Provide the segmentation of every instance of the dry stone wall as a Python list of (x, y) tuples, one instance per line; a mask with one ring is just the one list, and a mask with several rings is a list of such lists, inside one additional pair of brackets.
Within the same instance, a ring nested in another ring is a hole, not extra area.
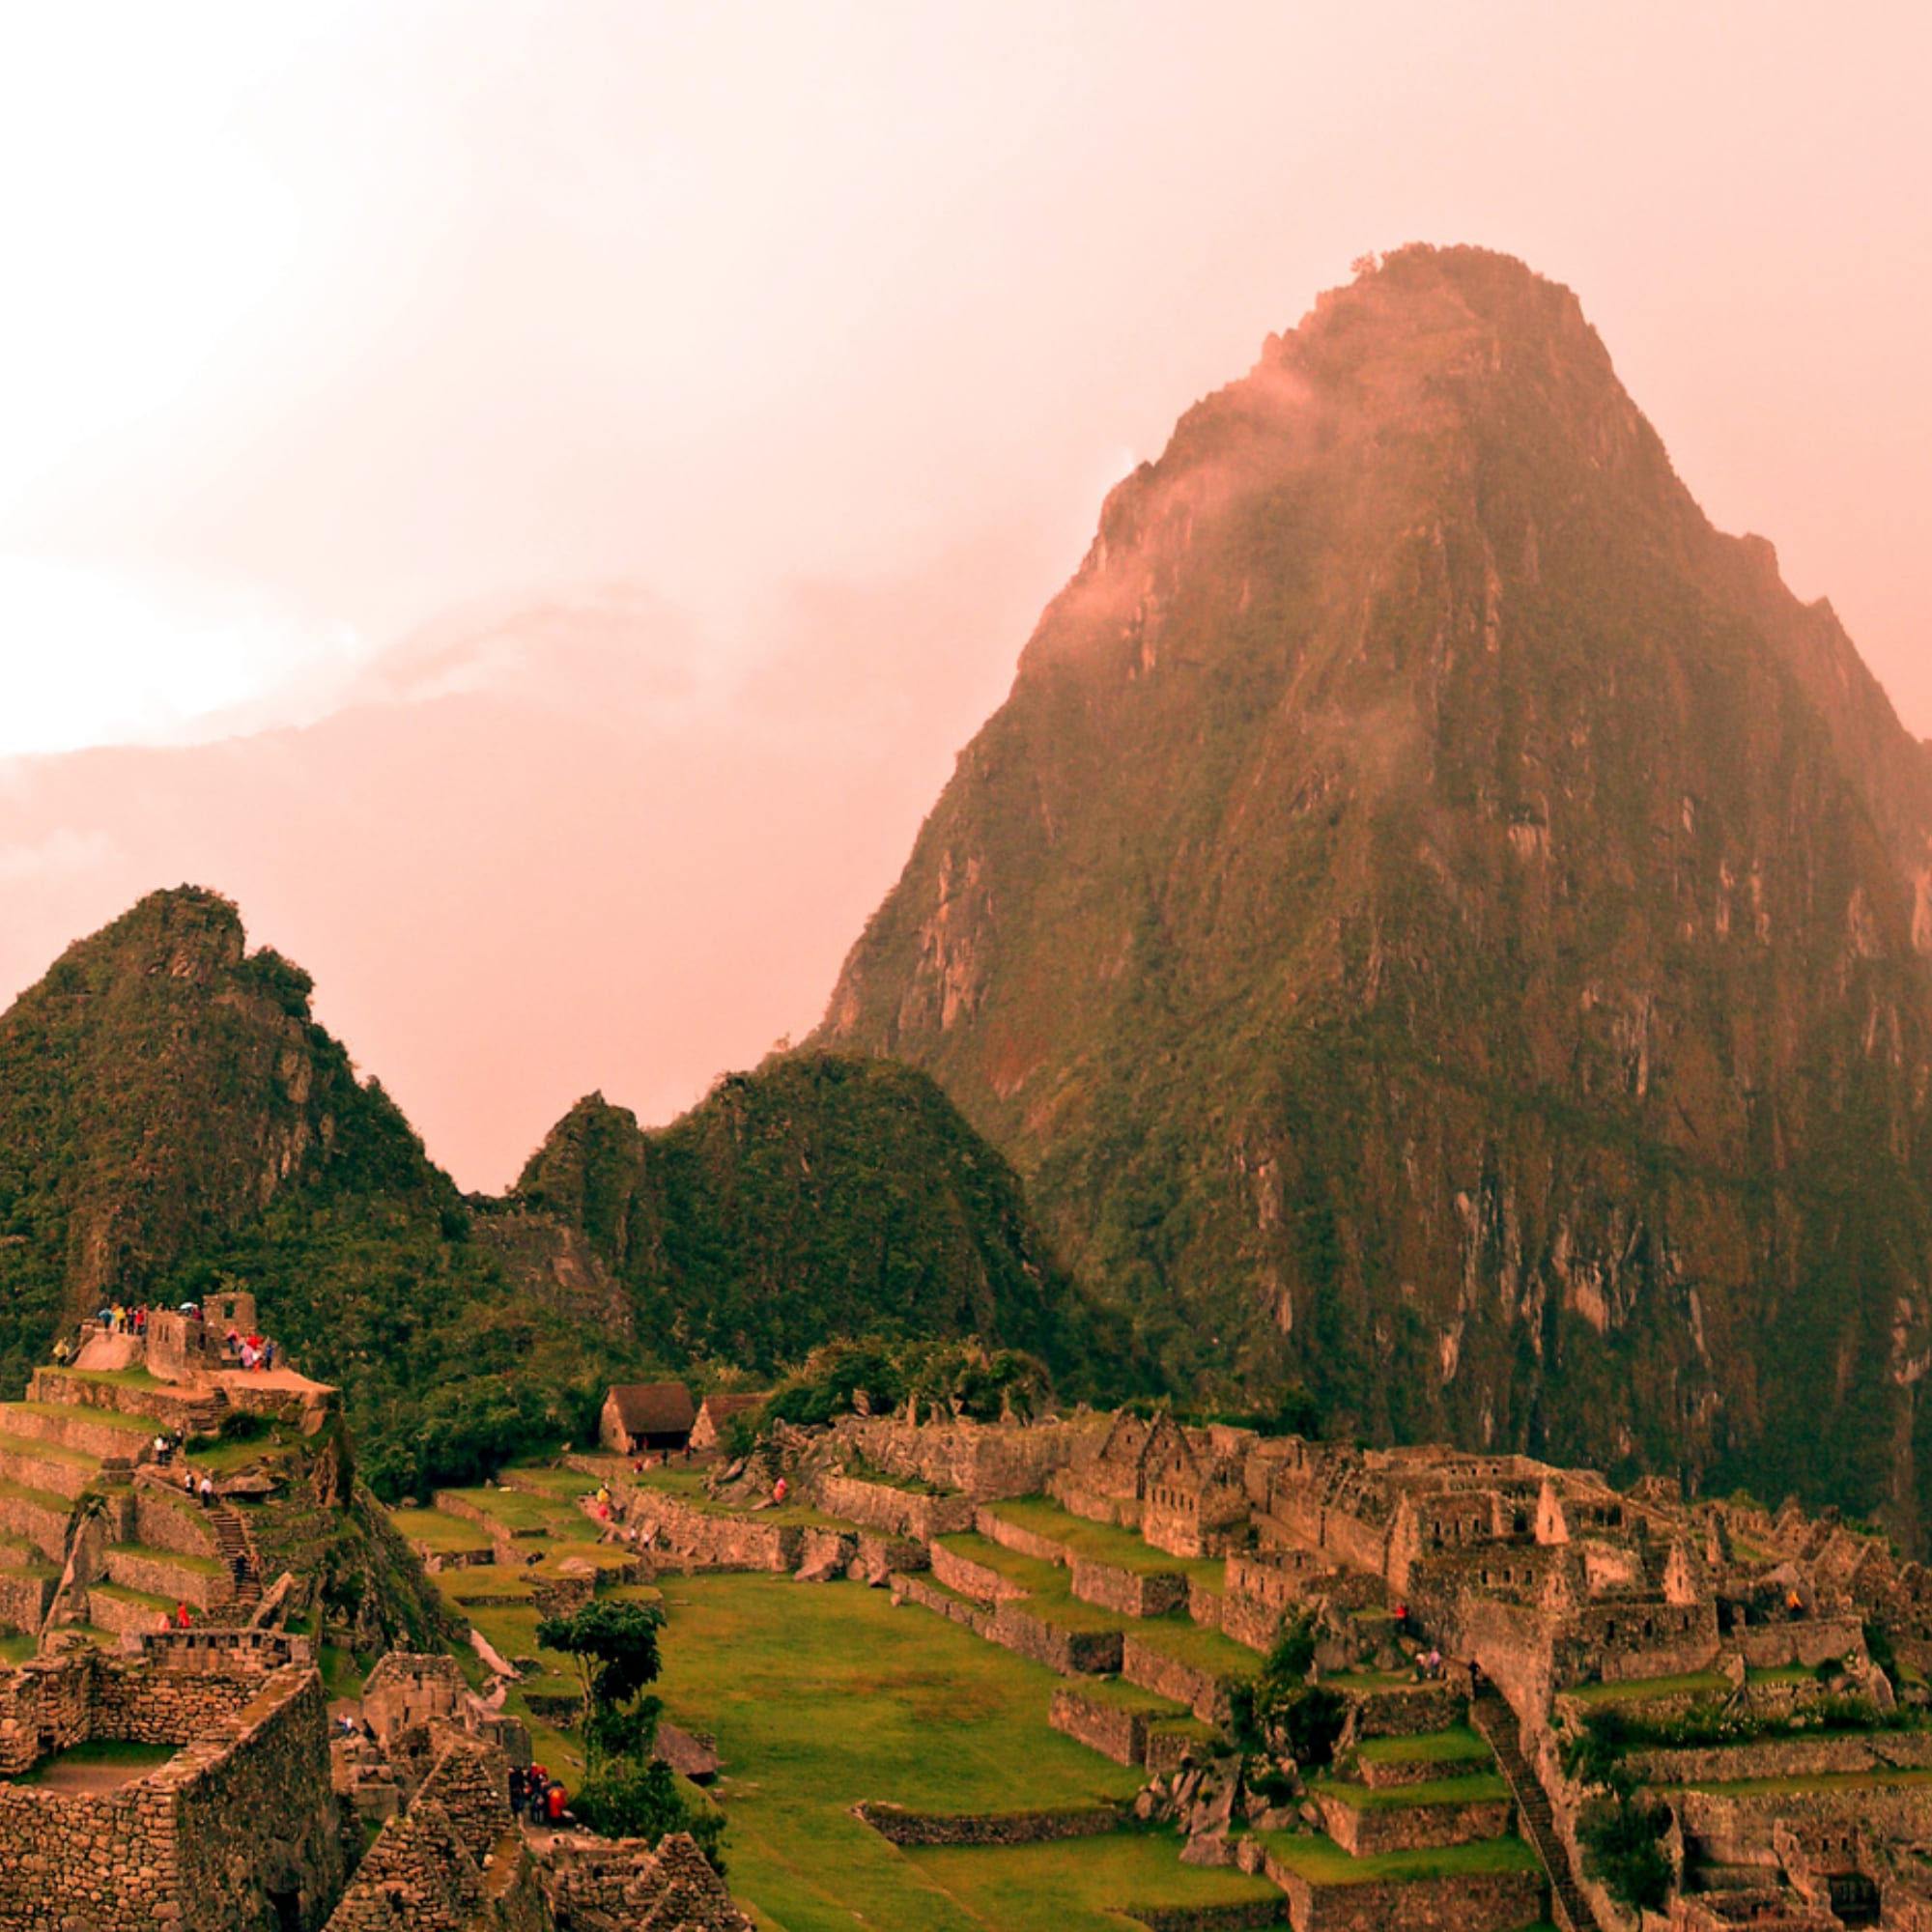
[(1295, 1932), (1509, 1932), (1543, 1920), (1546, 1889), (1541, 1873), (1462, 1874), (1453, 1879), (1410, 1880), (1400, 1883), (1315, 1885), (1270, 1855), (1265, 1863), (1266, 1874), (1287, 1892)]
[(1329, 1836), (1351, 1856), (1366, 1857), (1395, 1852), (1435, 1849), (1498, 1838), (1508, 1831), (1511, 1805), (1507, 1798), (1463, 1804), (1356, 1806), (1325, 1791), (1316, 1799)]
[(928, 1543), (941, 1535), (972, 1529), (975, 1506), (971, 1498), (953, 1494), (923, 1494), (828, 1470), (816, 1479), (815, 1496), (818, 1507), (836, 1517), (890, 1536), (910, 1536)]
[[(213, 1679), (77, 1658), (53, 1666), (29, 1666), (13, 1677), (33, 1677), (34, 1717), (60, 1749), (95, 1735), (171, 1745), (192, 1725), (192, 1735), (165, 1764), (111, 1793), (88, 1797), (17, 1784), (0, 1784), (0, 1932), (247, 1932), (286, 1920), (314, 1932), (341, 1882), (341, 1854), (330, 1787), (325, 1706), (319, 1676), (301, 1665), (219, 1688)], [(0, 1694), (20, 1696), (22, 1687), (9, 1683)]]
[(1147, 1757), (1149, 1719), (1145, 1711), (1129, 1710), (1084, 1695), (1074, 1689), (1057, 1690), (1048, 1719), (1053, 1728), (1122, 1765), (1144, 1765)]
[(1158, 1617), (1187, 1605), (1189, 1599), (1188, 1579), (1184, 1575), (1174, 1573), (1145, 1574), (1084, 1559), (1076, 1559), (1072, 1565), (1071, 1590), (1076, 1599), (1135, 1618)]
[(900, 1846), (995, 1846), (1057, 1841), (1108, 1834), (1121, 1827), (1122, 1814), (1113, 1805), (997, 1814), (923, 1814), (893, 1805), (861, 1804), (854, 1814), (893, 1844)]

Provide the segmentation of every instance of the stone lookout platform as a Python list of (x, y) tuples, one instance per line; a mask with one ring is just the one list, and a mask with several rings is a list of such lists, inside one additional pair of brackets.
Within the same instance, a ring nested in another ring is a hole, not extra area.
[(282, 1367), (270, 1372), (242, 1370), (224, 1341), (231, 1329), (252, 1332), (257, 1316), (251, 1295), (212, 1296), (193, 1313), (155, 1311), (140, 1336), (87, 1322), (72, 1363), (37, 1370), (24, 1401), (0, 1405), (0, 1629), (36, 1636), (55, 1628), (77, 1625), (108, 1638), (149, 1634), (186, 1608), (190, 1623), (245, 1623), (263, 1597), (262, 1564), (248, 1520), (262, 1481), (236, 1468), (231, 1439), (268, 1423), (317, 1435), (340, 1410), (340, 1392)]

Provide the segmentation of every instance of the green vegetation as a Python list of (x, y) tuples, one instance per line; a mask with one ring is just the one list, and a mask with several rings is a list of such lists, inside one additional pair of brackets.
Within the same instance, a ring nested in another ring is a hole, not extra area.
[(686, 1804), (671, 1767), (652, 1755), (662, 1710), (660, 1699), (646, 1692), (661, 1671), (658, 1635), (666, 1621), (663, 1609), (654, 1604), (595, 1599), (570, 1615), (547, 1618), (536, 1627), (540, 1645), (575, 1659), (583, 1691), (582, 1735), (588, 1773), (577, 1795), (574, 1807), (590, 1829), (607, 1836), (656, 1839), (673, 1829), (690, 1831), (717, 1870), (724, 1870), (720, 1849), (724, 1820), (710, 1805)]
[(1225, 1563), (1219, 1558), (1180, 1558), (1153, 1549), (1130, 1530), (1072, 1515), (1048, 1499), (1034, 1497), (989, 1504), (990, 1511), (1001, 1520), (1063, 1545), (1072, 1555), (1143, 1575), (1182, 1575), (1219, 1593), (1224, 1585)]
[(1051, 1385), (1041, 1363), (1012, 1349), (989, 1352), (976, 1341), (928, 1342), (871, 1339), (839, 1340), (815, 1350), (803, 1366), (782, 1380), (762, 1411), (761, 1421), (784, 1421), (800, 1427), (824, 1424), (858, 1407), (862, 1396), (869, 1412), (886, 1412), (902, 1407), (910, 1397), (917, 1400), (924, 1412), (952, 1410), (989, 1423), (1008, 1411), (1025, 1420), (1043, 1408)]
[(1487, 1773), (1429, 1780), (1407, 1785), (1374, 1788), (1334, 1779), (1315, 1780), (1310, 1787), (1356, 1810), (1365, 1811), (1467, 1804), (1503, 1801), (1509, 1797), (1508, 1787), (1499, 1775)]
[(1542, 1869), (1533, 1850), (1520, 1839), (1508, 1836), (1442, 1849), (1392, 1852), (1356, 1859), (1325, 1836), (1268, 1833), (1259, 1834), (1274, 1861), (1319, 1885), (1342, 1885), (1395, 1880), (1428, 1880)]
[[(1923, 1277), (1932, 1152), (1913, 1051), (1870, 1053), (1864, 1016), (1896, 1012), (1902, 1040), (1932, 1039), (1932, 987), (1909, 940), (1932, 802), (1927, 763), (1831, 614), (1785, 592), (1769, 553), (1717, 533), (1695, 507), (1568, 294), (1493, 252), (1411, 246), (1324, 302), (1253, 371), (1187, 411), (1164, 451), (1111, 492), (1090, 557), (1030, 641), (1009, 697), (969, 745), (847, 963), (820, 1040), (924, 1066), (1012, 1159), (1068, 1264), (1132, 1321), (1164, 1383), (1197, 1407), (1247, 1410), (1302, 1382), (1331, 1435), (1522, 1449), (1558, 1463), (1689, 1471), (1706, 1492), (1750, 1488), (1871, 1515), (1889, 1498), (1917, 1411), (1889, 1373), (1895, 1284)], [(1553, 1293), (1539, 1329), (1529, 1274), (1559, 1243), (1580, 1269), (1619, 1273), (1613, 1320)], [(1870, 907), (1874, 940), (1841, 980), (1847, 905)], [(1676, 1284), (1691, 1280), (1725, 1350), (1701, 1350)], [(1734, 1082), (1739, 1038), (1769, 1040), (1747, 1100)], [(1932, 1501), (1932, 1459), (1915, 1455), (1909, 1522)], [(1465, 1312), (1466, 1270), (1516, 1285)], [(1774, 1245), (1789, 1262), (1776, 1282), (1737, 1260)], [(1442, 1373), (1442, 1336), (1466, 1312), (1455, 1373)], [(1734, 1420), (1717, 1434), (1686, 1423), (1708, 1403)], [(1417, 398), (1455, 393), (1427, 423)]]
[(1458, 1725), (1441, 1731), (1406, 1736), (1368, 1739), (1353, 1747), (1358, 1760), (1379, 1763), (1427, 1763), (1491, 1759), (1493, 1755), (1488, 1742), (1467, 1726)]
[[(1179, 1863), (1180, 1841), (1169, 1833), (1100, 1837), (1003, 1848), (929, 1848), (907, 1853), (911, 1864), (971, 1918), (966, 1922), (1006, 1932), (1117, 1932), (1135, 1908), (1199, 1909), (1264, 1903), (1280, 1895), (1268, 1881), (1235, 1870), (1189, 1867)], [(786, 1929), (817, 1921), (786, 1918)]]
[(889, 1061), (801, 1052), (722, 1079), (699, 1105), (667, 1129), (644, 1134), (629, 1112), (591, 1095), (572, 1109), (523, 1171), (514, 1198), (582, 1231), (632, 1297), (641, 1338), (668, 1361), (705, 1356), (767, 1376), (835, 1338), (870, 1337), (882, 1342), (981, 1337), (993, 1350), (1027, 1350), (1083, 1394), (1122, 1356), (1125, 1332), (1073, 1293), (1031, 1221), (1019, 1182), (1006, 1160), (972, 1129), (930, 1078)]
[[(783, 1578), (720, 1575), (670, 1581), (659, 1691), (677, 1722), (717, 1733), (726, 1774), (717, 1789), (730, 1825), (732, 1889), (790, 1932), (864, 1922), (943, 1932), (984, 1932), (987, 1890), (1033, 1871), (1040, 1888), (1017, 1918), (991, 1921), (1019, 1928), (1097, 1927), (1091, 1903), (1116, 1855), (1129, 1878), (1156, 1866), (1169, 1891), (1140, 1894), (1175, 1902), (1226, 1900), (1229, 1876), (1179, 1866), (1173, 1840), (1157, 1840), (1159, 1860), (1146, 1858), (1131, 1835), (1090, 1841), (1091, 1850), (1052, 1847), (959, 1854), (974, 1862), (957, 1871), (953, 1856), (902, 1855), (848, 1814), (863, 1800), (953, 1814), (1078, 1806), (1130, 1796), (1142, 1774), (1112, 1764), (1045, 1726), (1058, 1677), (931, 1615), (894, 1608), (884, 1592), (803, 1587)], [(1028, 1861), (1035, 1849), (1065, 1855)]]
[[(364, 1477), (386, 1501), (473, 1482), (514, 1459), (591, 1438), (607, 1384), (677, 1373), (716, 1381), (729, 1361), (768, 1377), (837, 1337), (882, 1336), (873, 1352), (982, 1334), (989, 1347), (924, 1363), (907, 1383), (932, 1396), (1037, 1400), (1043, 1373), (1022, 1349), (1081, 1378), (1117, 1361), (1123, 1334), (1074, 1295), (1030, 1221), (1013, 1173), (924, 1077), (886, 1064), (808, 1055), (727, 1079), (685, 1119), (655, 1134), (593, 1096), (559, 1123), (504, 1204), (458, 1194), (376, 1080), (358, 1080), (343, 1047), (312, 1019), (308, 976), (269, 950), (247, 955), (237, 909), (213, 893), (157, 892), (68, 953), (0, 1019), (0, 1396), (18, 1393), (60, 1331), (82, 1316), (72, 1227), (115, 1231), (104, 1264), (120, 1297), (170, 1305), (234, 1287), (254, 1293), (264, 1325), (300, 1370), (344, 1387)], [(581, 1231), (618, 1282), (618, 1302), (564, 1287), (552, 1264)], [(281, 1177), (265, 1206), (262, 1174)]]

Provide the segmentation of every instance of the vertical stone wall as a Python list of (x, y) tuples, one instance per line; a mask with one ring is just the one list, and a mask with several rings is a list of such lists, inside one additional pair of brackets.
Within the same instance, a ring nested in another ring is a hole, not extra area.
[(292, 1664), (260, 1682), (255, 1698), (233, 1717), (185, 1747), (160, 1775), (174, 1784), (177, 1859), (181, 1882), (182, 1932), (254, 1932), (289, 1909), (306, 1932), (319, 1932), (343, 1884), (343, 1862), (330, 1773), (326, 1698), (318, 1672)]
[(0, 1784), (0, 1932), (256, 1932), (289, 1906), (305, 1932), (320, 1928), (342, 1879), (321, 1682), (313, 1670), (292, 1665), (268, 1677), (234, 1681), (119, 1665), (89, 1654), (25, 1667), (0, 1687), (0, 1737), (26, 1716), (62, 1749), (92, 1735), (171, 1745), (191, 1724), (197, 1731), (163, 1766), (108, 1795), (82, 1796)]

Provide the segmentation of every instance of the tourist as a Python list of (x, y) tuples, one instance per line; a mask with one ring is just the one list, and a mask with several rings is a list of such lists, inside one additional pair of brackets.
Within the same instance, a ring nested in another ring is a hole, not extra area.
[(211, 1477), (205, 1472), (200, 1479), (196, 1493), (201, 1506), (205, 1509), (213, 1507), (214, 1489)]
[(783, 1503), (788, 1492), (788, 1487), (786, 1479), (781, 1474), (776, 1481), (773, 1491), (773, 1501), (780, 1504)]
[(274, 1363), (275, 1346), (271, 1338), (264, 1342), (262, 1352), (262, 1367), (265, 1372), (272, 1371)]
[(566, 1792), (561, 1782), (552, 1779), (548, 1784), (544, 1795), (545, 1816), (553, 1829), (558, 1828), (563, 1820), (566, 1804)]
[(511, 1766), (508, 1775), (508, 1802), (513, 1822), (520, 1822), (523, 1814), (525, 1788), (525, 1772), (521, 1767)]
[(255, 1350), (249, 1342), (243, 1341), (241, 1346), (241, 1365), (244, 1372), (256, 1369), (258, 1357)]
[(191, 1617), (189, 1607), (185, 1601), (179, 1601), (176, 1612), (176, 1625), (180, 1631), (188, 1631), (191, 1626)]
[(194, 1498), (196, 1492), (196, 1481), (194, 1473), (190, 1467), (185, 1466), (183, 1474), (183, 1482), (185, 1492), (190, 1498)]
[(153, 1442), (153, 1460), (158, 1465), (164, 1466), (168, 1461), (169, 1447), (165, 1434), (157, 1434)]

